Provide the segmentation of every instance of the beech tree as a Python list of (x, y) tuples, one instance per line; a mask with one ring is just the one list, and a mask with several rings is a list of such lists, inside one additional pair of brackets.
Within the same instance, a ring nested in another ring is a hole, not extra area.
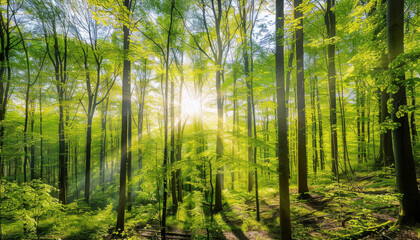
[(284, 1), (280, 0), (276, 0), (276, 79), (277, 112), (278, 132), (278, 142), (277, 146), (278, 150), (279, 172), (279, 182), (280, 204), (280, 236), (282, 240), (292, 239), (291, 230), (289, 186), (289, 160), (287, 122), (286, 96), (285, 92), (284, 69)]
[[(414, 238), (420, 210), (420, 196), (417, 180), (419, 147), (417, 135), (419, 67), (419, 2), (414, 0), (306, 1), (204, 0), (137, 1), (127, 0), (104, 1), (96, 0), (4, 0), (0, 8), (0, 239), (76, 239), (156, 237), (164, 239), (181, 238), (190, 239), (259, 238), (263, 239), (374, 238), (389, 236), (400, 238)], [(395, 211), (394, 205), (400, 201), (400, 211)], [(414, 225), (401, 231), (400, 225)], [(331, 128), (325, 137), (325, 128)]]
[(402, 58), (404, 51), (404, 0), (399, 0), (395, 1), (387, 0), (387, 38), (388, 56), (391, 69), (391, 82), (397, 89), (390, 93), (393, 100), (393, 106), (392, 119), (397, 125), (392, 131), (393, 145), (397, 185), (397, 189), (402, 195), (400, 202), (400, 213), (398, 222), (401, 224), (409, 224), (415, 222), (420, 222), (420, 195), (417, 184), (413, 153), (410, 132), (408, 114), (401, 111), (402, 107), (407, 105), (406, 88), (404, 84), (405, 74), (400, 70), (402, 62)]
[(131, 11), (133, 2), (130, 0), (124, 0), (124, 4), (122, 7), (128, 11), (124, 17), (125, 21), (123, 23), (123, 52), (124, 56), (123, 69), (123, 77), (122, 81), (123, 83), (122, 92), (121, 131), (121, 152), (120, 175), (120, 183), (119, 198), (118, 211), (117, 224), (116, 228), (121, 234), (124, 230), (125, 213), (126, 199), (126, 191), (127, 184), (126, 180), (127, 174), (127, 168), (128, 152), (131, 151), (128, 147), (128, 141), (130, 141), (128, 134), (128, 121), (132, 121), (129, 118), (129, 108), (131, 100), (130, 80), (131, 68), (131, 62), (129, 58), (130, 40), (130, 25), (129, 21), (132, 13)]

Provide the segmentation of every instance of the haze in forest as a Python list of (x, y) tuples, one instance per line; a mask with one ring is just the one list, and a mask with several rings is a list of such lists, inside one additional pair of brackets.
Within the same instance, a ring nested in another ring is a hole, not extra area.
[(420, 146), (417, 127), (419, 116), (420, 3), (415, 0), (314, 0), (273, 1), (257, 0), (107, 0), (2, 0), (1, 4), (0, 37), (0, 239), (391, 239), (420, 239)]

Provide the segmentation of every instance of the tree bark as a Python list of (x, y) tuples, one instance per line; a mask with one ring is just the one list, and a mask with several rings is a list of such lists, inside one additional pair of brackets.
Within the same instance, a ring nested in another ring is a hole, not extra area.
[(294, 19), (298, 21), (298, 25), (295, 30), (296, 48), (295, 46), (296, 56), (296, 66), (297, 86), (296, 90), (297, 98), (298, 124), (297, 126), (298, 130), (298, 174), (298, 194), (304, 196), (308, 192), (307, 177), (307, 163), (306, 140), (306, 127), (305, 104), (304, 77), (304, 67), (303, 26), (303, 14), (301, 9), (302, 5), (302, 0), (294, 0)]
[[(124, 230), (124, 220), (126, 200), (126, 193), (127, 181), (126, 183), (127, 173), (128, 149), (127, 150), (128, 132), (128, 114), (130, 102), (130, 84), (131, 62), (129, 58), (128, 53), (130, 45), (130, 31), (128, 23), (123, 23), (123, 45), (124, 55), (122, 87), (122, 110), (121, 145), (121, 154), (120, 177), (120, 182), (119, 199), (118, 208), (117, 223), (116, 228), (119, 233), (122, 233)], [(124, 0), (124, 5), (127, 9), (131, 16), (131, 8), (132, 0)]]
[(172, 167), (171, 174), (171, 183), (172, 203), (176, 209), (178, 204), (177, 198), (176, 179), (176, 172), (172, 169), (174, 169), (175, 159), (175, 111), (174, 106), (175, 108), (174, 101), (175, 94), (174, 87), (174, 81), (171, 81), (171, 100), (170, 105), (171, 111), (170, 109), (171, 129), (171, 134), (170, 139), (171, 137), (170, 148), (170, 159)]
[[(391, 116), (393, 121), (399, 125), (392, 132), (397, 186), (398, 192), (402, 194), (400, 201), (400, 214), (398, 222), (401, 224), (406, 224), (420, 222), (420, 194), (418, 189), (410, 134), (408, 113), (397, 114), (401, 106), (407, 105), (406, 92), (406, 88), (403, 83), (405, 79), (404, 72), (395, 68), (391, 70), (392, 78), (392, 84), (398, 87), (398, 91), (391, 94), (393, 101), (393, 106), (394, 110)], [(404, 0), (387, 0), (387, 41), (389, 62), (392, 63), (399, 55), (404, 53)]]
[[(40, 171), (40, 176), (41, 180), (44, 180), (44, 154), (43, 144), (44, 146), (43, 139), (43, 126), (42, 107), (42, 91), (40, 86), (39, 93), (39, 111), (40, 113), (39, 117), (40, 123), (39, 127), (40, 133), (40, 164), (41, 162)], [(77, 180), (77, 177), (76, 178)]]
[(35, 148), (34, 135), (34, 131), (35, 113), (35, 108), (34, 104), (35, 98), (33, 101), (32, 99), (31, 106), (30, 122), (31, 130), (31, 142), (30, 146), (31, 152), (31, 159), (30, 163), (31, 173), (31, 180), (37, 179), (37, 178), (35, 174)]
[[(91, 152), (92, 132), (92, 121), (93, 115), (89, 114), (88, 114), (87, 118), (86, 141), (86, 148), (85, 153), (86, 157), (85, 164), (85, 186), (84, 199), (86, 203), (89, 203), (90, 189), (90, 180), (91, 160)], [(91, 109), (88, 109), (88, 113), (90, 112), (91, 112)]]
[(332, 166), (332, 171), (334, 176), (338, 179), (339, 174), (338, 169), (338, 150), (337, 135), (337, 131), (336, 124), (337, 126), (336, 105), (336, 80), (335, 57), (335, 40), (334, 40), (336, 33), (335, 0), (327, 0), (327, 4), (325, 16), (325, 23), (327, 28), (327, 32), (328, 38), (332, 40), (328, 45), (328, 56), (327, 60), (328, 76), (330, 103), (330, 120), (331, 142)]
[(284, 74), (284, 0), (276, 0), (276, 50), (275, 54), (276, 62), (276, 85), (277, 107), (278, 142), (277, 146), (279, 167), (279, 182), (280, 204), (280, 239), (285, 240), (292, 239), (291, 234), (290, 211), (289, 186), (289, 164), (288, 141), (287, 115), (286, 100)]
[(164, 144), (163, 167), (163, 206), (162, 210), (161, 231), (161, 235), (162, 239), (166, 239), (166, 226), (167, 204), (167, 177), (168, 155), (168, 99), (169, 71), (170, 43), (172, 30), (173, 18), (173, 14), (175, 7), (175, 0), (171, 0), (170, 18), (170, 22), (167, 39), (166, 46), (165, 70), (165, 77), (164, 110)]
[(321, 170), (324, 170), (325, 168), (325, 157), (323, 143), (323, 133), (322, 120), (322, 116), (320, 102), (320, 97), (318, 84), (318, 80), (316, 76), (315, 75), (315, 80), (316, 94), (317, 100), (316, 100), (318, 116), (318, 126), (319, 144), (320, 152), (319, 157), (320, 155), (320, 164)]
[[(222, 7), (222, 0), (217, 0), (217, 14), (215, 23), (217, 42), (217, 57), (215, 58), (215, 62), (218, 69), (216, 72), (216, 93), (217, 105), (218, 123), (216, 139), (216, 151), (217, 161), (220, 162), (223, 157), (224, 152), (223, 147), (223, 107), (221, 85), (221, 78), (222, 70), (219, 69), (223, 66), (222, 65), (223, 49), (221, 35), (221, 29)], [(215, 201), (214, 212), (218, 212), (222, 210), (222, 196), (223, 166), (217, 170), (216, 177)], [(213, 9), (215, 13), (215, 9), (213, 8)]]
[(312, 154), (313, 164), (313, 170), (315, 174), (316, 175), (318, 168), (319, 163), (318, 162), (317, 138), (317, 122), (316, 115), (315, 96), (315, 87), (316, 89), (315, 81), (311, 75), (310, 80), (310, 86), (311, 92), (310, 90), (311, 104), (311, 110), (312, 127), (312, 131), (311, 129), (312, 135), (312, 150), (313, 156)]

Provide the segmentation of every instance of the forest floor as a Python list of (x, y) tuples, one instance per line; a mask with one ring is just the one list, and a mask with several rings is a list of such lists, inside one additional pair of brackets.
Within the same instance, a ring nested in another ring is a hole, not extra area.
[[(420, 224), (409, 227), (394, 226), (398, 216), (399, 204), (398, 199), (399, 195), (395, 190), (395, 176), (390, 172), (385, 171), (365, 172), (358, 171), (357, 175), (341, 176), (340, 184), (332, 180), (329, 174), (321, 174), (308, 180), (310, 199), (298, 200), (295, 178), (291, 179), (290, 196), (293, 239), (420, 239)], [(168, 199), (169, 209), (167, 220), (168, 239), (240, 239), (279, 239), (279, 196), (274, 174), (269, 183), (266, 176), (260, 183), (259, 195), (260, 203), (260, 221), (256, 221), (256, 212), (255, 191), (246, 192), (246, 181), (239, 181), (234, 190), (223, 190), (224, 203), (222, 212), (215, 214), (211, 223), (210, 206), (200, 191), (185, 192), (184, 202), (179, 205), (176, 212), (171, 206), (171, 199)], [(82, 200), (64, 206), (55, 204), (52, 208), (51, 203), (41, 202), (33, 206), (44, 206), (40, 208), (6, 211), (8, 207), (4, 206), (1, 219), (4, 239), (115, 239), (116, 203), (105, 203), (104, 207), (96, 208), (85, 206)], [(126, 212), (126, 231), (123, 239), (159, 239), (159, 205), (155, 202), (138, 197), (131, 212)], [(35, 216), (40, 215), (37, 231), (29, 227)], [(20, 196), (20, 188), (16, 185), (12, 192)], [(41, 209), (51, 208), (49, 214)], [(107, 199), (108, 194), (98, 200)]]
[[(291, 212), (293, 239), (420, 239), (420, 224), (412, 227), (398, 227), (394, 226), (398, 216), (398, 195), (395, 191), (395, 178), (382, 172), (361, 173), (351, 179), (343, 176), (340, 184), (326, 181), (324, 185), (322, 179), (315, 180), (316, 184), (310, 186), (310, 198), (299, 201), (296, 187), (291, 186)], [(169, 239), (207, 239), (207, 235), (212, 239), (279, 239), (279, 197), (275, 188), (267, 188), (260, 191), (260, 222), (256, 221), (255, 199), (252, 194), (230, 191), (224, 191), (225, 200), (224, 211), (214, 215), (214, 223), (206, 229), (196, 229), (192, 231), (183, 231), (188, 224), (186, 219), (178, 218), (178, 222), (172, 220)], [(156, 230), (139, 229), (131, 236), (148, 239), (156, 239), (159, 234)]]
[[(357, 176), (352, 179), (343, 179), (342, 183), (313, 185), (310, 189), (310, 197), (305, 200), (298, 200), (297, 187), (291, 187), (291, 214), (293, 234), (293, 239), (420, 239), (420, 225), (409, 228), (397, 228), (393, 226), (398, 216), (398, 198), (393, 186), (395, 179), (386, 175), (375, 173), (368, 173)], [(224, 233), (225, 239), (279, 239), (279, 218), (279, 200), (278, 195), (271, 197), (263, 193), (260, 200), (261, 210), (261, 227), (250, 227), (246, 232), (234, 231)], [(235, 226), (231, 229), (240, 229), (239, 220), (248, 217), (240, 214), (244, 209), (237, 205), (231, 205), (230, 212), (224, 214), (229, 217), (223, 218), (226, 223)], [(248, 211), (255, 209), (254, 202), (248, 201), (246, 207)]]

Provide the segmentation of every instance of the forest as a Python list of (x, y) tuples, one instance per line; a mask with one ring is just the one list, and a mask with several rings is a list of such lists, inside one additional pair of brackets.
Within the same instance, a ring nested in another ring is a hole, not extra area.
[(135, 0), (0, 0), (0, 239), (363, 239), (420, 239), (420, 142), (416, 126), (419, 118), (420, 52), (420, 2), (415, 0)]

